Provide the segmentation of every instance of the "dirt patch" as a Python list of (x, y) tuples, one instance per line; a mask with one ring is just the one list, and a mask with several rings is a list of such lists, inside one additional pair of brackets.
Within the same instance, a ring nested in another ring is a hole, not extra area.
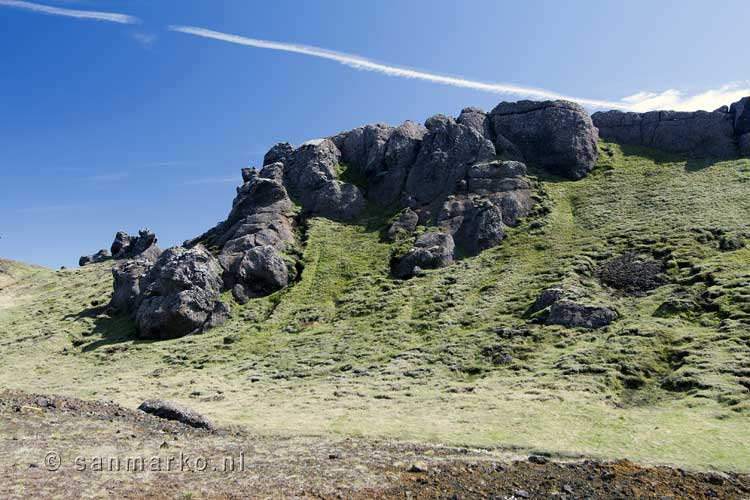
[(601, 282), (615, 289), (631, 294), (639, 295), (663, 285), (667, 282), (664, 272), (664, 267), (662, 263), (649, 257), (644, 257), (634, 253), (628, 253), (603, 263), (599, 268), (597, 273)]
[[(539, 456), (513, 460), (509, 450), (475, 450), (361, 439), (334, 440), (315, 437), (257, 437), (238, 429), (198, 430), (123, 407), (111, 401), (88, 401), (60, 396), (34, 395), (16, 391), (0, 391), (0, 498), (143, 498), (166, 499), (186, 498), (217, 499), (291, 498), (306, 499), (415, 499), (608, 498), (738, 499), (750, 497), (750, 478), (746, 475), (690, 472), (669, 467), (643, 467), (630, 462), (558, 462)], [(145, 471), (125, 468), (129, 457), (192, 457), (186, 469), (182, 464), (174, 470)], [(52, 451), (60, 460), (51, 471), (47, 458)], [(207, 467), (200, 471), (194, 457), (206, 457)], [(234, 460), (231, 470), (224, 469), (227, 456)], [(96, 457), (105, 459), (98, 471), (94, 466)], [(111, 469), (114, 458), (122, 468)]]

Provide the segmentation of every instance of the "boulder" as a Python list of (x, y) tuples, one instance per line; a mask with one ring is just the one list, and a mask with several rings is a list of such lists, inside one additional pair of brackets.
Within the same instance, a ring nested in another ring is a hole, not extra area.
[(113, 280), (113, 292), (109, 307), (116, 313), (131, 313), (134, 311), (136, 302), (141, 291), (141, 281), (151, 268), (153, 263), (145, 259), (137, 259), (127, 260), (112, 268)]
[(394, 267), (394, 272), (397, 277), (406, 279), (415, 276), (425, 269), (435, 269), (447, 266), (453, 261), (455, 246), (452, 236), (448, 234), (438, 233), (433, 232), (420, 235), (416, 240), (414, 246), (404, 256), (397, 260)]
[(614, 309), (596, 303), (588, 298), (584, 289), (576, 286), (564, 287), (558, 286), (543, 291), (530, 308), (528, 314), (547, 313), (542, 317), (547, 325), (559, 325), (571, 328), (597, 329), (609, 324), (619, 318), (619, 314)]
[(92, 255), (88, 256), (81, 256), (79, 260), (79, 266), (82, 267), (91, 264), (99, 263), (107, 261), (113, 259), (109, 251), (105, 249), (102, 249)]
[(437, 217), (437, 224), (451, 235), (458, 246), (463, 252), (469, 255), (477, 255), (482, 251), (497, 245), (503, 240), (505, 233), (501, 209), (486, 198), (473, 199), (461, 197), (449, 197), (442, 207)]
[(212, 430), (215, 428), (213, 423), (209, 419), (189, 408), (174, 402), (155, 399), (144, 401), (138, 408), (139, 410), (157, 417), (169, 420), (180, 422), (188, 426), (201, 429)]
[(256, 246), (247, 252), (239, 264), (237, 272), (237, 280), (245, 289), (245, 296), (263, 296), (285, 287), (288, 285), (289, 275), (287, 267), (283, 259), (272, 246)]
[(406, 208), (401, 212), (396, 220), (392, 223), (387, 232), (387, 238), (392, 241), (400, 239), (400, 237), (412, 234), (418, 225), (419, 219), (418, 215), (413, 210)]
[(595, 113), (592, 117), (594, 124), (598, 127), (600, 136), (604, 139), (624, 144), (650, 147), (668, 152), (703, 158), (735, 158), (738, 153), (734, 131), (732, 115), (720, 111), (712, 112), (701, 111), (691, 112), (657, 111), (638, 113), (615, 111)]
[[(495, 107), (490, 113), (493, 129), (497, 137), (508, 141), (517, 148), (527, 162), (531, 162), (553, 173), (573, 179), (579, 179), (587, 175), (593, 168), (598, 158), (597, 141), (597, 132), (591, 119), (584, 109), (576, 103), (558, 100), (539, 102), (534, 101), (504, 102)], [(497, 150), (507, 147), (496, 142)]]
[(219, 300), (222, 289), (222, 269), (218, 261), (201, 244), (191, 248), (175, 247), (165, 250), (140, 283), (141, 292), (137, 300), (134, 314), (138, 334), (141, 338), (160, 339), (174, 338), (201, 331), (221, 323), (226, 319), (228, 312), (227, 307)]
[(570, 300), (563, 299), (557, 301), (551, 305), (549, 315), (546, 320), (546, 324), (551, 325), (560, 325), (571, 328), (597, 329), (607, 325), (616, 320), (619, 316), (617, 312), (607, 307), (591, 305), (586, 305)]

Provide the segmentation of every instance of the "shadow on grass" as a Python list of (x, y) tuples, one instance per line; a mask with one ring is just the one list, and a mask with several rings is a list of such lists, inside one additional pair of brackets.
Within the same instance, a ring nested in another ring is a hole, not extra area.
[(624, 144), (619, 146), (624, 156), (635, 156), (645, 158), (652, 161), (658, 165), (680, 163), (685, 163), (685, 172), (698, 172), (709, 168), (718, 163), (738, 159), (738, 157), (714, 158), (699, 158), (691, 157), (685, 154), (670, 153), (643, 146), (627, 145)]
[(126, 343), (138, 344), (155, 342), (152, 340), (144, 340), (138, 338), (133, 320), (128, 315), (110, 315), (108, 305), (104, 305), (85, 309), (76, 314), (69, 314), (65, 318), (81, 319), (90, 318), (94, 321), (94, 329), (86, 336), (86, 340), (90, 340), (99, 337), (81, 348), (82, 352), (91, 352), (103, 347)]

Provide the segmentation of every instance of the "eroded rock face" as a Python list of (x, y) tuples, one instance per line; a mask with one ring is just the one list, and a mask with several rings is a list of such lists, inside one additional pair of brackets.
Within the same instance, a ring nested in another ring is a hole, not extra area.
[(110, 250), (114, 259), (130, 259), (138, 257), (154, 262), (162, 252), (156, 244), (157, 238), (154, 232), (147, 228), (139, 230), (138, 236), (131, 236), (127, 233), (123, 231), (118, 231), (112, 244)]
[(406, 179), (405, 192), (406, 199), (413, 200), (413, 208), (435, 204), (441, 204), (445, 197), (459, 188), (459, 181), (465, 180), (469, 167), (477, 163), (492, 161), (495, 157), (495, 148), (491, 141), (487, 139), (474, 129), (458, 123), (452, 118), (441, 115), (437, 115), (428, 119), (425, 124), (428, 131), (424, 138), (418, 155)]
[(179, 247), (170, 248), (163, 253), (140, 282), (140, 293), (136, 301), (134, 314), (138, 333), (141, 338), (163, 339), (180, 337), (192, 333), (196, 333), (221, 323), (226, 319), (228, 312), (227, 306), (219, 300), (223, 285), (221, 277), (223, 271), (217, 259), (202, 246), (198, 245), (190, 249)]
[(736, 136), (741, 136), (750, 132), (750, 97), (745, 97), (730, 106), (730, 113), (733, 118), (733, 124)]
[(490, 114), (494, 132), (498, 136), (508, 141), (518, 149), (527, 162), (531, 162), (551, 172), (573, 179), (579, 179), (587, 175), (593, 168), (598, 158), (597, 141), (597, 131), (590, 117), (580, 105), (566, 101), (520, 101), (514, 103), (504, 102), (495, 107)]
[(399, 259), (395, 266), (395, 274), (401, 278), (408, 278), (418, 275), (425, 269), (435, 269), (447, 266), (453, 261), (454, 257), (455, 244), (451, 235), (447, 234), (431, 232), (420, 235), (416, 240), (414, 246), (404, 256)]
[(623, 144), (644, 146), (668, 152), (698, 157), (732, 158), (738, 155), (732, 115), (721, 111), (710, 112), (702, 111), (690, 112), (656, 111), (641, 113), (613, 111), (595, 113), (592, 118), (602, 138)]
[(141, 291), (141, 281), (151, 268), (153, 263), (144, 259), (132, 259), (115, 266), (112, 268), (113, 278), (113, 294), (110, 302), (110, 306), (115, 313), (131, 313), (134, 311), (136, 302)]

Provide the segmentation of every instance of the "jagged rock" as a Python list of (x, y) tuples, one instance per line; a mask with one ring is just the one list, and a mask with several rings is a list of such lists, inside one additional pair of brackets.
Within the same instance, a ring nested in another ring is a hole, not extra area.
[(113, 294), (110, 302), (110, 306), (112, 310), (118, 313), (131, 313), (134, 311), (136, 302), (141, 290), (141, 281), (151, 268), (153, 263), (145, 259), (137, 259), (127, 260), (120, 264), (112, 268), (113, 280)]
[(397, 261), (394, 270), (397, 277), (403, 278), (407, 278), (418, 275), (423, 269), (435, 269), (447, 266), (453, 261), (455, 246), (452, 236), (448, 234), (438, 233), (425, 233), (417, 238), (413, 247), (402, 257)]
[(199, 245), (192, 248), (175, 247), (165, 250), (140, 283), (141, 291), (136, 303), (135, 318), (138, 333), (141, 338), (163, 339), (180, 337), (192, 333), (199, 332), (223, 322), (226, 318), (228, 311), (225, 305), (219, 300), (222, 289), (222, 269), (217, 259), (210, 254), (203, 246)]
[(491, 141), (469, 126), (457, 123), (454, 119), (441, 115), (430, 117), (425, 123), (428, 133), (424, 136), (420, 150), (406, 180), (405, 195), (414, 199), (417, 204), (423, 206), (442, 202), (446, 196), (454, 191), (459, 181), (465, 179), (468, 168), (473, 164), (494, 160), (495, 148)]
[(284, 162), (294, 151), (295, 149), (290, 143), (287, 142), (283, 143), (278, 143), (271, 148), (264, 156), (263, 163), (264, 166), (272, 164), (279, 162)]
[(104, 262), (113, 259), (109, 251), (105, 249), (102, 249), (92, 255), (88, 256), (81, 256), (79, 260), (79, 266), (82, 267), (91, 264)]
[(473, 199), (460, 197), (450, 197), (443, 205), (437, 217), (437, 223), (448, 233), (452, 235), (455, 242), (467, 255), (476, 255), (482, 251), (497, 245), (503, 240), (505, 234), (502, 213), (501, 209), (486, 198)]
[(487, 113), (482, 109), (474, 107), (463, 108), (456, 122), (469, 127), (476, 131), (487, 139), (492, 140), (493, 136), (491, 126), (491, 122)]
[[(495, 107), (490, 114), (494, 131), (497, 136), (508, 140), (519, 150), (527, 162), (531, 162), (551, 172), (574, 179), (579, 179), (587, 175), (593, 168), (598, 158), (597, 141), (597, 132), (589, 116), (581, 106), (575, 103), (560, 100), (539, 102), (532, 101), (504, 102)], [(501, 150), (501, 143), (495, 145)]]
[(387, 238), (392, 241), (399, 239), (400, 236), (405, 235), (411, 235), (416, 228), (419, 221), (419, 216), (412, 210), (407, 208), (402, 211), (397, 219), (392, 223), (387, 232)]
[(133, 239), (127, 232), (123, 231), (118, 231), (115, 236), (115, 238), (110, 248), (111, 253), (116, 259), (118, 255), (126, 249), (130, 247)]
[(239, 264), (237, 275), (238, 282), (244, 287), (244, 296), (259, 296), (266, 295), (287, 286), (289, 279), (288, 269), (283, 259), (272, 246), (257, 246), (248, 251)]
[(549, 325), (560, 325), (571, 328), (579, 327), (587, 329), (596, 329), (607, 325), (616, 320), (619, 316), (617, 312), (607, 307), (581, 304), (570, 300), (565, 299), (559, 300), (552, 304), (546, 322)]
[(398, 201), (406, 176), (418, 153), (422, 139), (427, 132), (425, 127), (407, 120), (397, 128), (381, 124), (364, 126), (330, 138), (342, 152), (342, 162), (354, 171), (358, 177), (366, 180), (366, 197), (375, 204), (382, 206), (388, 206)]
[(161, 253), (161, 249), (156, 245), (157, 239), (155, 233), (146, 227), (145, 229), (139, 230), (139, 236), (131, 236), (127, 233), (123, 231), (118, 231), (111, 246), (111, 252), (114, 259), (129, 259), (139, 257), (154, 262)]
[(189, 408), (174, 402), (162, 400), (145, 400), (138, 408), (139, 410), (157, 417), (169, 420), (177, 421), (191, 427), (212, 430), (214, 429), (214, 425), (209, 419)]
[(365, 207), (364, 196), (356, 186), (336, 180), (341, 153), (333, 141), (328, 139), (307, 142), (284, 159), (284, 183), (291, 196), (299, 201), (306, 212), (339, 220), (351, 220), (357, 217)]
[(744, 134), (750, 133), (750, 97), (745, 97), (730, 106), (730, 112), (733, 118), (733, 124), (735, 133), (738, 137)]
[(750, 157), (750, 133), (746, 133), (740, 137), (739, 142), (740, 155), (744, 157)]
[(595, 113), (592, 118), (602, 138), (624, 144), (645, 146), (672, 153), (685, 154), (695, 157), (733, 158), (738, 155), (731, 113), (698, 111), (692, 112), (656, 111), (644, 113), (609, 111)]
[(543, 291), (530, 308), (530, 313), (535, 313), (547, 308), (562, 298), (564, 294), (562, 287), (554, 287)]

